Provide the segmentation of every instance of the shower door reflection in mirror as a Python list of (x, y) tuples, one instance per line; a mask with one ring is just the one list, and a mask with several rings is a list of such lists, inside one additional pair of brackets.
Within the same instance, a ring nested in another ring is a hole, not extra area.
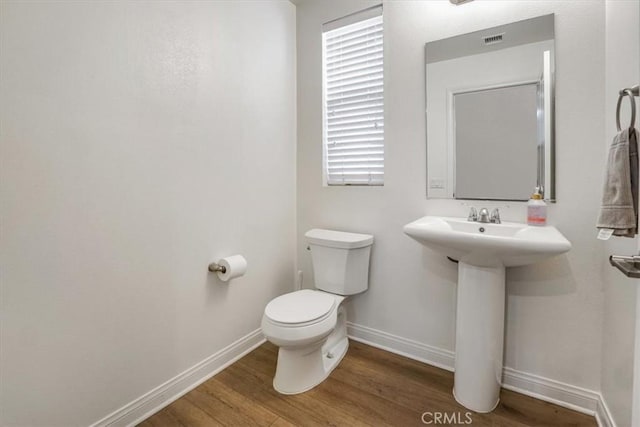
[(486, 200), (527, 200), (536, 187), (540, 188), (546, 200), (554, 200), (553, 129), (554, 15), (548, 15), (428, 43), (426, 47), (427, 178), (427, 194), (429, 198), (479, 199)]

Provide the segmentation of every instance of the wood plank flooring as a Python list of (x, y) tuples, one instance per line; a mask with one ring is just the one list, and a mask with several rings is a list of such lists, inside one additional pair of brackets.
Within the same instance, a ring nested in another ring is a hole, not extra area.
[[(350, 347), (346, 356), (329, 378), (317, 387), (306, 393), (290, 396), (281, 395), (273, 390), (272, 383), (277, 357), (277, 347), (267, 342), (209, 380), (141, 423), (143, 427), (255, 426), (285, 427), (290, 426), (424, 426), (423, 418), (432, 425), (455, 425), (520, 427), (529, 426), (543, 427), (596, 426), (596, 418), (503, 389), (499, 406), (491, 414), (479, 414), (468, 411), (456, 402), (452, 396), (453, 373), (350, 340)], [(441, 419), (436, 424), (439, 411)]]

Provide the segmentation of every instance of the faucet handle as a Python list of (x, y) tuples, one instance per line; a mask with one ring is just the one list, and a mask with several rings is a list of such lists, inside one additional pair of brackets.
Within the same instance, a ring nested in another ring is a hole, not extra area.
[(494, 208), (491, 213), (490, 220), (492, 223), (500, 224), (501, 222), (499, 210), (498, 208)]
[(471, 207), (469, 212), (467, 220), (470, 221), (474, 222), (477, 221), (478, 217), (478, 215), (477, 211), (475, 207)]

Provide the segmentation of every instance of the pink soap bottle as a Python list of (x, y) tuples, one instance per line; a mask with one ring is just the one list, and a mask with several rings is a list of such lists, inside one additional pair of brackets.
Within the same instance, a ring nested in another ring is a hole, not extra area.
[(547, 217), (547, 206), (543, 199), (541, 194), (537, 190), (531, 197), (528, 202), (527, 209), (527, 223), (530, 225), (541, 226), (545, 226)]

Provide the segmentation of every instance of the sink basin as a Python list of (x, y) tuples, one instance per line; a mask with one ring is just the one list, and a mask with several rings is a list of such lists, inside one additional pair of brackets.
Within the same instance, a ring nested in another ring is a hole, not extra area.
[(505, 222), (499, 224), (470, 222), (463, 218), (426, 216), (404, 226), (404, 232), (413, 239), (442, 254), (458, 261), (458, 279), (456, 321), (454, 395), (457, 401), (467, 408), (477, 412), (490, 412), (498, 405), (501, 386), (503, 365), (505, 299), (505, 267), (520, 266), (534, 263), (571, 250), (571, 243), (553, 226), (529, 226), (525, 224)]
[(477, 266), (494, 267), (502, 266), (506, 267), (519, 266), (535, 263), (550, 257), (567, 252), (571, 249), (571, 244), (554, 226), (529, 226), (525, 224), (506, 222), (499, 224), (470, 222), (463, 218), (426, 216), (404, 226), (404, 232), (411, 237), (426, 246), (453, 259)]

